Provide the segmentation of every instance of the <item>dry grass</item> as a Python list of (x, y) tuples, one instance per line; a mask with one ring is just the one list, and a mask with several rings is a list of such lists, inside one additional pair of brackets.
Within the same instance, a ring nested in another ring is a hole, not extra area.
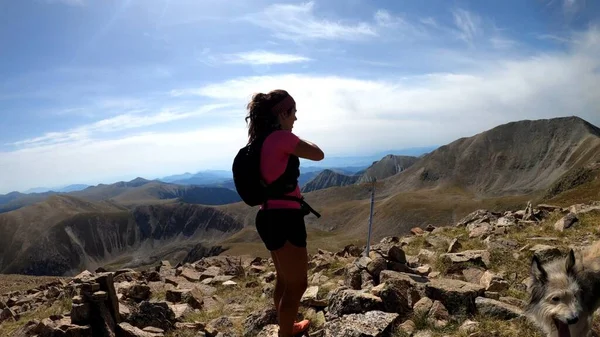
[(10, 336), (14, 331), (18, 329), (29, 321), (33, 319), (42, 320), (49, 317), (53, 315), (57, 315), (62, 314), (71, 310), (72, 302), (71, 298), (65, 296), (65, 298), (54, 301), (51, 306), (45, 306), (41, 307), (34, 311), (29, 312), (21, 316), (19, 320), (17, 321), (8, 320), (0, 324), (0, 336)]
[[(485, 336), (496, 337), (520, 337), (524, 336), (531, 337), (543, 337), (543, 335), (535, 325), (525, 318), (518, 318), (510, 321), (506, 321), (495, 319), (490, 319), (489, 317), (477, 316), (472, 319), (480, 323), (479, 330), (485, 332)], [(468, 337), (468, 334), (459, 334), (456, 336), (464, 337)]]
[(196, 331), (190, 330), (173, 330), (171, 331), (166, 333), (165, 336), (166, 337), (197, 337), (198, 335)]
[[(247, 276), (247, 277), (233, 279), (238, 284), (235, 286), (230, 286), (216, 285), (217, 290), (214, 295), (223, 300), (212, 310), (201, 310), (197, 312), (192, 312), (184, 317), (184, 322), (198, 322), (207, 323), (214, 319), (224, 316), (232, 317), (232, 313), (227, 311), (227, 304), (237, 304), (244, 308), (243, 312), (238, 313), (243, 318), (240, 320), (232, 320), (234, 324), (234, 333), (241, 336), (243, 332), (243, 321), (247, 315), (254, 311), (267, 307), (270, 303), (270, 298), (261, 297), (262, 291), (262, 287), (249, 288), (245, 287), (246, 284), (258, 280), (255, 276)], [(177, 332), (166, 336), (177, 337), (187, 337), (186, 333), (177, 334)]]
[(64, 277), (40, 276), (36, 276), (18, 275), (10, 274), (6, 275), (0, 274), (0, 294), (4, 294), (9, 292), (26, 290), (35, 288), (41, 285), (56, 281), (61, 279), (68, 282), (68, 278)]

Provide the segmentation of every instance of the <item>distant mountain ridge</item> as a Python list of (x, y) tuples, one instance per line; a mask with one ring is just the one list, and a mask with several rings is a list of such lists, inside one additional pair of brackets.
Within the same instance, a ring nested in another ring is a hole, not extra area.
[[(115, 198), (128, 204), (134, 204), (140, 200), (146, 202), (153, 200), (178, 199), (186, 202), (210, 205), (225, 204), (242, 200), (235, 190), (231, 172), (222, 170), (210, 170), (196, 173), (197, 174), (187, 173), (170, 176), (160, 179), (149, 180), (141, 177), (136, 178), (130, 181), (121, 181), (110, 184), (99, 184), (94, 186), (79, 184), (66, 186), (62, 188), (41, 193), (30, 193), (12, 192), (5, 195), (0, 195), (0, 213), (6, 212), (39, 202), (52, 195), (68, 194), (88, 200), (97, 201)], [(298, 183), (302, 186), (319, 174), (324, 169), (317, 167), (308, 167), (303, 169)], [(341, 167), (332, 169), (338, 172), (349, 173), (360, 169), (363, 167)], [(133, 189), (138, 188), (150, 184), (154, 184), (146, 187), (147, 191), (129, 191)]]
[(362, 183), (370, 181), (373, 179), (384, 179), (392, 176), (407, 169), (417, 162), (419, 158), (411, 156), (401, 156), (389, 154), (378, 161), (374, 162), (371, 166), (361, 173), (357, 183)]
[(51, 188), (47, 188), (43, 187), (33, 188), (23, 192), (21, 193), (25, 194), (31, 194), (38, 193), (55, 192), (60, 193), (71, 192), (75, 191), (82, 190), (90, 186), (91, 185), (83, 184), (71, 184), (73, 185), (62, 186), (64, 187)]
[(321, 172), (314, 178), (304, 185), (301, 190), (304, 193), (335, 186), (344, 186), (354, 184), (361, 176), (351, 176), (338, 173), (328, 169), (326, 169)]
[(0, 195), (0, 213), (8, 212), (43, 201), (50, 196), (61, 195), (67, 195), (93, 202), (108, 200), (129, 206), (133, 206), (141, 204), (148, 204), (165, 201), (179, 201), (188, 203), (210, 205), (217, 205), (237, 202), (241, 200), (237, 192), (227, 188), (213, 187), (204, 187), (188, 185), (181, 185), (149, 180), (139, 177), (128, 182), (122, 181), (111, 184), (100, 184), (96, 186), (90, 186), (84, 189), (66, 193), (50, 192), (34, 194), (24, 194), (17, 192), (10, 193), (6, 195)]

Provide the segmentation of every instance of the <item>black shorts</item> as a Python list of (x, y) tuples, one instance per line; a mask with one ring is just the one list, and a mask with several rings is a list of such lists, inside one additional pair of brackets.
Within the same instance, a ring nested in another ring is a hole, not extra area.
[(256, 217), (256, 228), (259, 235), (269, 251), (273, 251), (283, 247), (286, 241), (298, 247), (306, 247), (306, 243), (307, 236), (304, 218), (306, 212), (301, 209), (275, 209), (271, 208), (266, 210), (259, 210)]

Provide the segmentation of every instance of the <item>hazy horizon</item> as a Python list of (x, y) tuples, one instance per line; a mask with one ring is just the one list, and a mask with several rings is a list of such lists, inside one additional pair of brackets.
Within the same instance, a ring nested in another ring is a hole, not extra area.
[[(43, 193), (49, 191), (55, 191), (76, 185), (80, 185), (95, 186), (101, 184), (112, 184), (123, 181), (127, 182), (139, 178), (150, 180), (164, 180), (171, 177), (187, 174), (210, 173), (208, 172), (231, 173), (231, 167), (221, 167), (223, 168), (205, 169), (199, 169), (183, 172), (172, 172), (167, 175), (147, 177), (141, 176), (134, 173), (125, 173), (112, 177), (108, 177), (101, 181), (83, 180), (83, 182), (72, 182), (68, 184), (59, 185), (27, 187), (20, 190), (4, 190), (0, 189), (0, 195), (3, 195), (14, 192), (18, 192), (27, 194), (32, 193)], [(301, 159), (301, 167), (319, 169), (331, 168), (366, 167), (370, 166), (373, 160), (378, 160), (389, 154), (398, 155), (420, 155), (438, 147), (433, 145), (433, 147), (415, 148), (386, 151), (369, 155), (327, 157), (322, 161), (317, 162)]]

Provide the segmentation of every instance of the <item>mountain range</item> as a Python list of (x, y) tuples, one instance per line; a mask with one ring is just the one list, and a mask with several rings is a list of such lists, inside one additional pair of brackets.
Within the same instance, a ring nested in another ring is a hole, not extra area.
[[(409, 148), (372, 154), (373, 155), (355, 156), (340, 156), (327, 158), (320, 162), (313, 162), (301, 159), (301, 171), (300, 184), (303, 185), (325, 169), (331, 169), (346, 174), (351, 174), (367, 168), (372, 163), (391, 153), (417, 156), (422, 155), (435, 149), (435, 146), (427, 147)], [(213, 187), (224, 187), (234, 189), (233, 184), (232, 175), (230, 170), (206, 170), (193, 173), (188, 172), (152, 179), (153, 180), (168, 183), (172, 183), (182, 185), (193, 185)], [(23, 194), (56, 193), (65, 193), (79, 191), (91, 186), (87, 184), (74, 184), (70, 185), (52, 188), (42, 187), (31, 188), (25, 191), (14, 191), (8, 194), (18, 193)], [(0, 194), (0, 204), (3, 196)]]
[[(600, 129), (577, 117), (558, 118), (537, 120), (525, 120), (504, 124), (469, 137), (460, 138), (421, 157), (405, 169), (384, 179), (378, 179), (374, 186), (375, 194), (373, 225), (373, 240), (386, 236), (408, 232), (413, 226), (442, 225), (453, 223), (474, 209), (485, 208), (497, 211), (524, 206), (528, 201), (535, 202), (575, 203), (600, 200)], [(320, 230), (339, 233), (338, 240), (364, 240), (368, 227), (372, 184), (354, 183), (344, 186), (334, 186), (305, 193), (306, 201), (322, 214), (322, 218), (306, 217), (307, 226)], [(237, 203), (218, 207), (248, 225), (252, 224), (256, 210)]]
[[(479, 208), (501, 211), (522, 206), (529, 202), (546, 202), (560, 205), (600, 200), (600, 129), (576, 116), (541, 120), (525, 120), (504, 124), (472, 136), (458, 139), (423, 155), (415, 156), (384, 155), (366, 168), (307, 170), (315, 176), (303, 185), (304, 196), (309, 203), (323, 215), (318, 219), (311, 215), (306, 218), (311, 249), (354, 242), (364, 242), (369, 214), (371, 189), (375, 188), (375, 207), (372, 240), (409, 231), (411, 227), (429, 225), (444, 226)], [(0, 197), (0, 205), (6, 209), (0, 216), (0, 272), (62, 275), (100, 266), (133, 267), (150, 264), (163, 259), (179, 262), (189, 253), (200, 254), (261, 254), (265, 251), (253, 225), (257, 209), (246, 206), (234, 191), (228, 188), (187, 185), (138, 178), (131, 181), (99, 185), (68, 193), (8, 194)], [(191, 178), (183, 174), (174, 180)]]

